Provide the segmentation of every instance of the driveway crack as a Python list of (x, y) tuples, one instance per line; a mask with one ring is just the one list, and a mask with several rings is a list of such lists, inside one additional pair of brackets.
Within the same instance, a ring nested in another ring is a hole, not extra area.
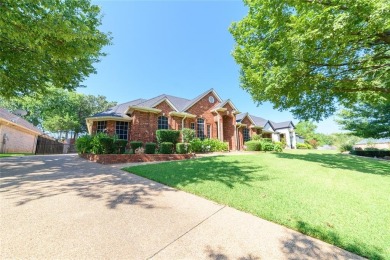
[(216, 214), (222, 210), (227, 206), (225, 205), (210, 215), (208, 216), (197, 224), (175, 239), (171, 242), (165, 246), (149, 257), (146, 259), (151, 259), (158, 254), (171, 245), (184, 236), (196, 228), (209, 219)]

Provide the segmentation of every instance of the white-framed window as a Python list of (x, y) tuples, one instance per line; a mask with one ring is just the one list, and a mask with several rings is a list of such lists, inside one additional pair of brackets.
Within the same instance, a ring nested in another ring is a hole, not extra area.
[(129, 123), (127, 122), (120, 121), (116, 121), (116, 125), (115, 134), (117, 135), (118, 139), (127, 140), (128, 140), (128, 133)]
[(195, 124), (196, 123), (192, 122), (190, 124), (190, 129), (196, 130), (195, 129)]
[(250, 137), (249, 130), (248, 128), (244, 128), (243, 131), (243, 136), (244, 142), (250, 141)]
[(208, 124), (206, 126), (206, 132), (207, 138), (209, 138), (210, 140), (211, 136), (211, 126), (212, 125)]
[(168, 129), (169, 127), (168, 122), (168, 118), (164, 116), (159, 116), (158, 119), (158, 129)]
[(213, 104), (215, 101), (214, 97), (213, 96), (209, 96), (208, 101), (209, 99), (209, 102)]
[(107, 125), (107, 121), (97, 121), (97, 124), (96, 133), (101, 133), (99, 132), (105, 133), (106, 131)]
[(197, 137), (201, 139), (204, 139), (205, 138), (205, 134), (204, 132), (205, 128), (204, 125), (205, 127), (204, 119), (202, 118), (198, 118), (197, 121)]

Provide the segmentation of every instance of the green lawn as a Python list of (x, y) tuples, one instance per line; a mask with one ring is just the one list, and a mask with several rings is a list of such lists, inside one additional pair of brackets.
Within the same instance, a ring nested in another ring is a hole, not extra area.
[(6, 157), (21, 156), (31, 155), (33, 154), (25, 153), (3, 153), (5, 154), (1, 153), (0, 154), (0, 158)]
[(210, 157), (200, 159), (130, 167), (125, 170), (168, 185), (253, 214), (262, 218), (278, 223), (333, 244), (355, 253), (374, 259), (390, 259), (390, 162), (338, 154), (334, 152), (320, 151), (289, 151), (282, 153), (265, 153)]

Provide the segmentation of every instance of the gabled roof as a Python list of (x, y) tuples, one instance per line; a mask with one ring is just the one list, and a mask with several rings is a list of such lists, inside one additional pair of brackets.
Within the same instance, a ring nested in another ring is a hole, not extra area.
[(295, 126), (292, 121), (286, 121), (278, 123), (277, 123), (270, 121), (271, 124), (275, 130), (277, 129), (290, 128), (290, 123), (295, 129)]
[(231, 109), (235, 110), (236, 114), (240, 112), (237, 111), (239, 111), (230, 99), (226, 99), (228, 100), (225, 100), (215, 106), (212, 111), (217, 111), (215, 110), (221, 109), (227, 104), (228, 104), (233, 108)]
[[(223, 102), (219, 96), (214, 89), (210, 89), (193, 99), (187, 99), (174, 96), (170, 95), (163, 94), (153, 98), (149, 99), (138, 99), (134, 100), (118, 105), (107, 110), (103, 112), (98, 113), (87, 119), (90, 119), (102, 117), (112, 117), (123, 118), (128, 119), (129, 118), (126, 114), (130, 106), (133, 110), (138, 108), (140, 109), (153, 110), (154, 107), (161, 103), (165, 101), (170, 105), (175, 112), (183, 113), (191, 107), (197, 102), (205, 96), (211, 92), (212, 92), (219, 102)], [(230, 100), (226, 100), (225, 104), (229, 102), (234, 109), (236, 109), (232, 102)]]
[(251, 122), (251, 123), (255, 125), (255, 123), (252, 119), (248, 113), (241, 113), (237, 115), (236, 116), (236, 121), (237, 123), (241, 123), (244, 119), (245, 117), (249, 117), (248, 118)]
[(14, 114), (3, 108), (0, 108), (0, 121), (4, 121), (12, 125), (16, 125), (37, 134), (43, 134), (43, 132), (32, 124), (24, 119)]
[[(251, 122), (252, 122), (254, 126), (261, 127), (263, 128), (269, 121), (263, 118), (251, 115), (247, 113), (241, 113), (236, 116), (236, 122), (240, 122), (246, 117), (248, 117)], [(271, 127), (273, 126), (270, 123)]]
[(200, 100), (205, 96), (211, 92), (213, 93), (216, 98), (217, 98), (219, 102), (222, 102), (222, 100), (219, 96), (214, 89), (209, 89), (209, 90), (203, 93), (195, 98), (191, 100), (190, 101), (183, 109), (182, 111), (184, 112), (185, 111), (192, 107), (194, 104)]
[(147, 100), (143, 99), (137, 99), (125, 103), (119, 104), (115, 106), (110, 108), (107, 110), (96, 114), (91, 117), (113, 117), (124, 118), (128, 116), (125, 114), (129, 106), (132, 106), (137, 105)]

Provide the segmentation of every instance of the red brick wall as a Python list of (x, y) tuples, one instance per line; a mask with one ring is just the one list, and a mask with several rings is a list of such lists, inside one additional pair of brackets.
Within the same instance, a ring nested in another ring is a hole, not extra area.
[[(182, 117), (169, 116), (169, 113), (175, 110), (165, 101), (154, 107), (163, 111), (159, 114), (157, 114), (146, 112), (134, 111), (132, 115), (132, 121), (130, 125), (129, 136), (129, 140), (132, 141), (138, 140), (144, 142), (156, 142), (156, 138), (155, 133), (157, 129), (158, 125), (157, 121), (159, 116), (164, 115), (168, 117), (168, 122), (170, 129), (177, 130), (182, 130)], [(185, 112), (198, 116), (194, 119), (185, 118), (184, 127), (189, 128), (191, 122), (195, 122), (195, 131), (197, 127), (196, 119), (202, 117), (205, 121), (205, 127), (204, 132), (207, 136), (207, 125), (211, 125), (211, 138), (218, 138), (218, 131), (216, 122), (217, 118), (217, 114), (210, 111), (219, 104), (217, 98), (213, 93), (209, 93), (197, 102)], [(233, 113), (233, 108), (227, 103), (224, 107), (228, 110), (224, 112), (220, 112), (220, 121), (221, 129), (223, 132), (223, 140), (229, 143), (229, 147), (232, 151), (236, 149), (235, 134), (235, 116)], [(107, 128), (109, 133), (115, 133), (115, 121), (107, 121)], [(215, 102), (210, 104), (209, 100), (210, 95), (214, 97)], [(96, 123), (95, 121), (92, 127), (92, 133), (96, 132)]]
[[(219, 104), (221, 102), (218, 102), (217, 98), (213, 93), (209, 93), (201, 99), (186, 111), (187, 112), (193, 114), (197, 116), (197, 118), (203, 118), (205, 121), (205, 126), (204, 133), (207, 134), (207, 124), (211, 124), (211, 134), (212, 138), (217, 138), (217, 127), (216, 129), (215, 125), (214, 116), (216, 115), (211, 112), (212, 108)], [(195, 122), (195, 131), (197, 128), (196, 119), (189, 119), (187, 120), (186, 121), (186, 127), (190, 128), (190, 122)], [(214, 103), (210, 103), (208, 99), (209, 99), (210, 96), (214, 97), (215, 102)]]
[(132, 124), (130, 138), (131, 141), (154, 142), (156, 142), (155, 132), (157, 129), (157, 119), (159, 115), (153, 113), (147, 112), (134, 111), (132, 114), (133, 119)]
[(232, 150), (236, 150), (236, 147), (234, 134), (235, 120), (235, 116), (223, 116), (223, 138), (224, 142), (228, 142), (229, 144), (229, 149)]

